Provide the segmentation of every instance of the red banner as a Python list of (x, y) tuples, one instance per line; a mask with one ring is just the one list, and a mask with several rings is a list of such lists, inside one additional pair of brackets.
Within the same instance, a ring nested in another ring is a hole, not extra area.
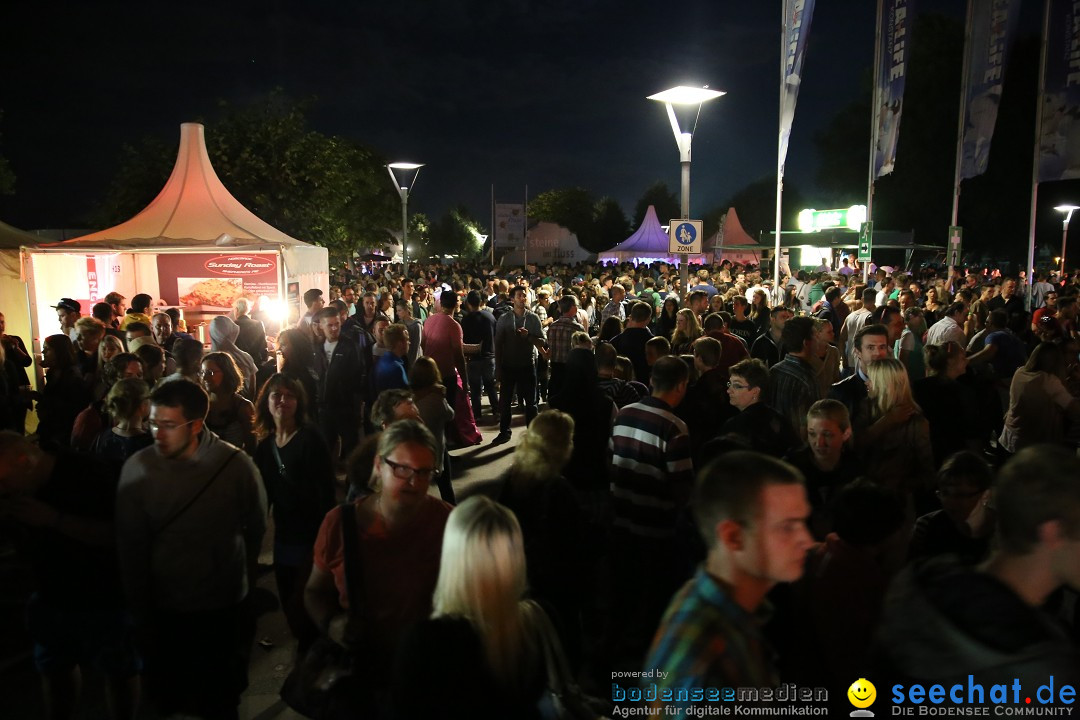
[(157, 259), (160, 293), (163, 300), (170, 305), (223, 309), (230, 308), (238, 298), (243, 297), (253, 300), (261, 296), (277, 298), (279, 294), (278, 258), (276, 254), (241, 254), (184, 253), (159, 255)]

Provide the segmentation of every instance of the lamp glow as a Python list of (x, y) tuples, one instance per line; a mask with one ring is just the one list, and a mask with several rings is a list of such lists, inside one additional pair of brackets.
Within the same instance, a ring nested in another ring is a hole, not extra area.
[(717, 91), (706, 88), (697, 88), (685, 86), (679, 86), (648, 96), (647, 99), (679, 105), (697, 104), (720, 97), (726, 93), (722, 91)]

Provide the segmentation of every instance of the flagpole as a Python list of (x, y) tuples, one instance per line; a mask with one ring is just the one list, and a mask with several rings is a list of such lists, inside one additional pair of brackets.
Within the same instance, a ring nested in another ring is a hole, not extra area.
[(495, 199), (494, 185), (492, 182), (491, 189), (491, 237), (490, 254), (491, 264), (494, 269), (495, 263), (495, 254), (496, 224)]
[[(883, 40), (882, 28), (883, 14), (883, 0), (878, 0), (877, 5), (875, 37), (875, 50), (871, 107), (871, 133), (867, 199), (866, 206), (866, 222), (872, 222), (872, 213), (875, 177), (875, 164), (879, 125), (878, 118), (880, 100), (879, 96), (881, 67), (881, 55)], [(863, 267), (863, 283), (867, 284), (869, 280), (869, 269), (871, 262), (868, 258)]]
[(782, 297), (780, 283), (781, 231), (784, 161), (782, 156), (784, 143), (783, 138), (783, 132), (785, 101), (785, 90), (787, 47), (788, 38), (787, 27), (788, 18), (787, 7), (787, 0), (781, 0), (782, 14), (780, 52), (780, 78), (779, 93), (780, 99), (777, 168), (775, 231), (775, 242), (773, 263), (774, 267), (774, 277), (773, 288), (774, 302), (779, 304)]
[(958, 211), (961, 189), (961, 173), (963, 157), (963, 146), (966, 123), (967, 95), (969, 90), (970, 56), (972, 37), (972, 31), (975, 0), (967, 0), (967, 11), (964, 31), (965, 35), (964, 50), (962, 69), (956, 153), (955, 159), (952, 208), (951, 217), (951, 226), (958, 226)]
[(1032, 289), (1035, 246), (1036, 218), (1040, 163), (1043, 112), (1049, 29), (1051, 0), (1045, 0), (1044, 7), (1044, 21), (1041, 39), (1040, 64), (1038, 86), (1033, 165), (1032, 170), (1032, 187), (1029, 226), (1029, 240), (1026, 273), (1026, 309), (1029, 313), (1032, 308)]
[(523, 242), (523, 257), (525, 262), (523, 263), (527, 268), (527, 255), (528, 249), (527, 245), (528, 223), (528, 187), (526, 183), (525, 188), (524, 217)]

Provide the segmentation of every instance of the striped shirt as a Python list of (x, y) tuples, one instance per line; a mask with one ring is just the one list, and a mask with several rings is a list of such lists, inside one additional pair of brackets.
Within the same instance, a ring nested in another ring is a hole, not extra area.
[[(778, 687), (779, 679), (773, 663), (773, 652), (763, 637), (760, 625), (769, 611), (767, 604), (752, 615), (736, 603), (725, 588), (702, 568), (676, 593), (662, 619), (646, 661), (644, 667), (657, 670), (656, 677), (643, 682), (656, 683), (658, 690), (673, 688), (677, 699), (679, 688), (755, 688)], [(652, 707), (668, 706), (676, 712), (663, 717), (685, 718), (687, 710), (694, 702), (651, 702)]]
[(618, 411), (611, 442), (613, 470), (611, 486), (614, 526), (637, 536), (652, 538), (673, 538), (681, 499), (686, 497), (693, 480), (690, 441), (686, 424), (672, 413), (672, 409), (662, 400), (649, 396)]

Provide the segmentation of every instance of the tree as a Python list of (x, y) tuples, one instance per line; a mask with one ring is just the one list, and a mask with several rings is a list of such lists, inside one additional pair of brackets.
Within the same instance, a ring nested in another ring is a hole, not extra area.
[(429, 241), (425, 248), (428, 255), (452, 255), (467, 259), (474, 259), (480, 255), (483, 245), (481, 236), (485, 234), (477, 222), (472, 219), (467, 208), (460, 205), (443, 214), (441, 218), (430, 225)]
[[(384, 161), (371, 150), (348, 139), (307, 130), (305, 112), (311, 101), (296, 103), (277, 90), (258, 103), (241, 107), (220, 103), (221, 117), (207, 127), (207, 151), (218, 175), (230, 192), (257, 216), (292, 236), (327, 247), (335, 258), (348, 257), (358, 246), (382, 246), (392, 238), (388, 230), (399, 220), (400, 201), (385, 176)], [(124, 147), (121, 169), (109, 189), (95, 223), (103, 226), (122, 221), (142, 209), (162, 186), (175, 159), (175, 150), (156, 139)]]
[[(734, 207), (738, 216), (740, 223), (749, 235), (756, 240), (762, 231), (770, 232), (775, 229), (776, 193), (776, 176), (772, 175), (756, 180), (733, 195), (724, 206), (723, 213), (727, 213), (727, 208)], [(802, 194), (792, 181), (786, 179), (782, 201), (782, 228), (795, 229), (798, 213), (805, 205)], [(719, 224), (719, 215), (716, 215), (712, 225), (705, 225), (705, 233), (710, 235)], [(706, 216), (711, 219), (715, 210)]]
[(650, 205), (654, 206), (659, 220), (663, 224), (671, 219), (681, 217), (681, 207), (679, 199), (675, 192), (669, 190), (664, 181), (657, 181), (644, 192), (635, 205), (633, 228), (639, 228)]
[(603, 251), (626, 239), (630, 232), (625, 214), (616, 200), (610, 197), (595, 200), (591, 192), (580, 187), (548, 190), (540, 194), (530, 202), (528, 211), (531, 219), (557, 223), (574, 233), (582, 247), (592, 252)]

